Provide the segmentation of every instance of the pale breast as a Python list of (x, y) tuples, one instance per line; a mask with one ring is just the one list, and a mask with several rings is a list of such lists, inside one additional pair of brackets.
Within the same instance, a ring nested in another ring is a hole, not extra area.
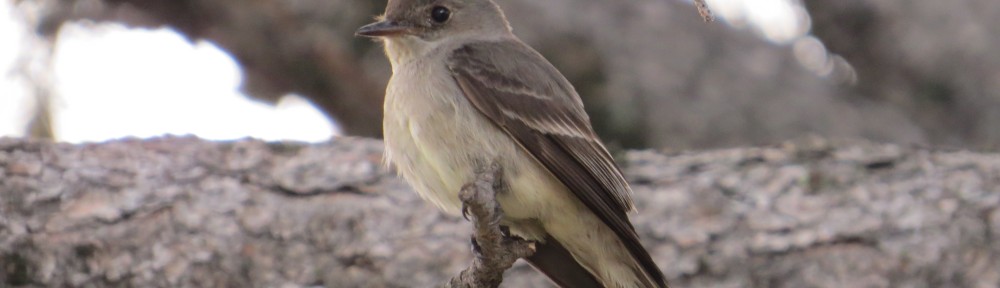
[(461, 186), (468, 182), (476, 166), (490, 161), (503, 153), (511, 153), (513, 143), (509, 140), (499, 138), (505, 136), (468, 103), (444, 66), (416, 62), (398, 69), (390, 81), (385, 100), (385, 116), (383, 124), (387, 158), (422, 197), (449, 213), (458, 213), (461, 205), (457, 195)]
[[(462, 186), (471, 181), (478, 166), (496, 161), (502, 165), (504, 177), (510, 190), (497, 197), (505, 212), (505, 222), (510, 225), (515, 222), (534, 223), (532, 219), (544, 219), (554, 215), (576, 215), (577, 211), (585, 209), (581, 201), (565, 201), (576, 198), (554, 176), (508, 135), (493, 124), (469, 103), (443, 63), (436, 64), (415, 62), (396, 68), (387, 90), (383, 125), (387, 159), (422, 198), (453, 215), (460, 213), (461, 205), (458, 194)], [(543, 239), (545, 233), (533, 224), (511, 225), (513, 233), (530, 239)]]

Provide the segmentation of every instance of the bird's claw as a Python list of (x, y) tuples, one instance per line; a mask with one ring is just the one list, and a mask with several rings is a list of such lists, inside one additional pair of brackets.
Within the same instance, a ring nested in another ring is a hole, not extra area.
[(463, 218), (467, 221), (471, 221), (469, 217), (469, 208), (467, 204), (463, 201), (461, 205), (461, 214)]

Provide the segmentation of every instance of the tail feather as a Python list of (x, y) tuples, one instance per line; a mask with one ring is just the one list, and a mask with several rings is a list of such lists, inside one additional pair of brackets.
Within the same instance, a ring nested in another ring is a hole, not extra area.
[(574, 258), (566, 248), (560, 243), (551, 237), (546, 237), (545, 243), (537, 243), (536, 248), (536, 252), (531, 256), (524, 259), (535, 268), (547, 276), (560, 287), (569, 288), (603, 288), (604, 286), (598, 281), (596, 277), (587, 270), (579, 263)]

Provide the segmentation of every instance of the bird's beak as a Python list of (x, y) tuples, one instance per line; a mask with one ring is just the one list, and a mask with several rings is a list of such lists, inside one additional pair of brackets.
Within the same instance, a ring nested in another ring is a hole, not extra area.
[(412, 33), (415, 28), (414, 26), (401, 22), (388, 20), (373, 23), (360, 27), (355, 33), (356, 36), (373, 37), (378, 37), (397, 36)]

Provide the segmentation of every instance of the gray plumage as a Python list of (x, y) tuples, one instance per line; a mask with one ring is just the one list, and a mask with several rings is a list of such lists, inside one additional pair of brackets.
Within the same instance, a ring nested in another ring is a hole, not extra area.
[[(457, 214), (462, 206), (457, 196), (462, 185), (473, 179), (476, 167), (497, 161), (503, 168), (508, 192), (497, 196), (506, 213), (502, 224), (510, 227), (513, 234), (539, 242), (537, 253), (526, 260), (563, 287), (666, 287), (662, 273), (642, 246), (627, 216), (633, 208), (629, 187), (617, 166), (592, 129), (579, 97), (569, 82), (545, 58), (513, 36), (500, 8), (490, 0), (391, 0), (382, 21), (358, 29), (361, 35), (383, 37), (387, 54), (393, 67), (393, 75), (386, 90), (384, 128), (387, 159), (422, 197), (448, 213)], [(444, 23), (430, 17), (439, 8), (447, 8), (450, 16)]]

